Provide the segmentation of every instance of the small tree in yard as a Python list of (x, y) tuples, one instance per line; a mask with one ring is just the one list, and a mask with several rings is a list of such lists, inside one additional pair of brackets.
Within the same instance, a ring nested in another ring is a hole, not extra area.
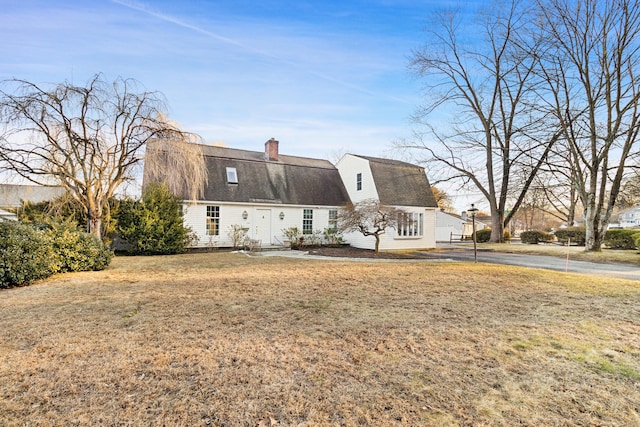
[(365, 236), (374, 236), (376, 240), (375, 245), (375, 253), (379, 253), (380, 236), (385, 233), (387, 229), (391, 228), (396, 229), (398, 225), (398, 215), (404, 211), (393, 207), (383, 205), (378, 201), (373, 199), (369, 199), (353, 204), (349, 204), (342, 209), (338, 216), (338, 230), (341, 232), (352, 232), (356, 231), (361, 233)]

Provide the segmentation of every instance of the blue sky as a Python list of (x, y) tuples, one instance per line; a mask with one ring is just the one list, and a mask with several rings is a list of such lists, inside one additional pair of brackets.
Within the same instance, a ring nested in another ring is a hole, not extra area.
[(200, 134), (207, 143), (223, 142), (228, 147), (262, 151), (264, 142), (272, 137), (280, 140), (280, 151), (284, 154), (334, 159), (337, 154), (347, 152), (377, 156), (392, 156), (391, 141), (411, 134), (410, 116), (420, 102), (420, 82), (407, 71), (408, 58), (424, 39), (422, 31), (430, 14), (444, 2), (399, 0), (357, 1), (295, 1), (201, 0), (197, 1), (63, 0), (0, 0), (0, 53), (2, 60), (0, 79), (18, 78), (40, 83), (69, 80), (82, 85), (95, 73), (102, 72), (110, 81), (119, 76), (136, 79), (148, 89), (164, 93), (171, 117), (187, 130)]

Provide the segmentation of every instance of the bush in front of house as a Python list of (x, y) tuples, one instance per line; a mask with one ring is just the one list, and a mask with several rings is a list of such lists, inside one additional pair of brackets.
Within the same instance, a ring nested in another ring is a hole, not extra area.
[(153, 183), (144, 189), (141, 200), (126, 199), (121, 201), (117, 215), (117, 223), (116, 230), (119, 236), (129, 244), (129, 253), (147, 255), (183, 253), (194, 238), (190, 228), (184, 226), (180, 199), (173, 195), (166, 185), (158, 183)]
[(29, 225), (20, 223), (16, 221), (0, 221), (0, 288), (24, 285), (49, 276), (53, 274), (52, 263), (54, 256), (52, 245), (46, 233)]
[(484, 243), (489, 242), (489, 241), (491, 237), (491, 230), (490, 228), (486, 228), (481, 230), (476, 230), (476, 242), (480, 243)]
[(297, 227), (289, 227), (291, 228), (283, 229), (282, 231), (285, 238), (290, 244), (291, 248), (296, 249), (303, 245), (304, 239), (301, 230)]
[(636, 241), (636, 235), (640, 238), (640, 230), (614, 229), (616, 230), (608, 230), (605, 234), (603, 243), (608, 247), (612, 249), (632, 250), (638, 248)]
[(585, 246), (586, 234), (585, 227), (567, 227), (569, 228), (559, 229), (554, 233), (558, 241), (563, 244), (571, 243), (580, 246)]
[(550, 234), (543, 231), (537, 230), (532, 230), (526, 231), (520, 233), (521, 242), (525, 244), (529, 244), (548, 243), (553, 241), (553, 236)]
[(244, 247), (246, 240), (247, 236), (248, 228), (244, 226), (236, 224), (232, 224), (229, 228), (227, 235), (232, 242), (232, 247), (235, 249), (239, 249)]
[(342, 234), (335, 228), (325, 228), (323, 232), (323, 244), (330, 247), (338, 247), (342, 245), (344, 241)]
[(94, 236), (79, 229), (73, 219), (64, 221), (49, 221), (44, 226), (44, 232), (48, 236), (54, 255), (51, 268), (54, 273), (86, 271), (95, 271), (102, 270), (108, 266), (113, 256), (113, 253), (108, 246)]

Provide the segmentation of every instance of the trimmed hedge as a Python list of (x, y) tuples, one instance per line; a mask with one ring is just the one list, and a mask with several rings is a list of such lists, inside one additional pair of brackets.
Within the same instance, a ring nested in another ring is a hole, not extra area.
[(640, 248), (640, 233), (636, 233), (638, 234), (634, 234), (633, 238), (635, 243), (636, 248)]
[(637, 248), (636, 237), (640, 237), (640, 230), (613, 229), (615, 230), (608, 230), (605, 234), (603, 243), (608, 247), (612, 249), (632, 250)]
[[(476, 230), (476, 241), (479, 243), (486, 243), (490, 241), (491, 237), (491, 228), (485, 228), (481, 230)], [(504, 243), (505, 242), (509, 242), (511, 239), (511, 235), (509, 231), (505, 230), (503, 234)]]
[(489, 242), (491, 235), (491, 230), (490, 228), (486, 228), (481, 230), (476, 230), (476, 241), (479, 243), (484, 243)]
[(559, 243), (567, 244), (569, 241), (573, 244), (577, 244), (579, 246), (584, 246), (586, 239), (586, 234), (585, 227), (567, 227), (569, 228), (559, 229), (554, 233)]
[(543, 231), (535, 230), (525, 231), (520, 234), (521, 242), (527, 244), (549, 243), (554, 240), (554, 236), (550, 234)]

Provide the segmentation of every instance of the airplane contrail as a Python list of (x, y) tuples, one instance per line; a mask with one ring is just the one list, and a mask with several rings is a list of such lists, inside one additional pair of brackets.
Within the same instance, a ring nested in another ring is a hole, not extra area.
[(266, 51), (254, 48), (238, 41), (199, 27), (166, 14), (155, 11), (146, 6), (136, 2), (132, 2), (124, 0), (111, 0), (112, 2), (133, 10), (138, 11), (166, 22), (168, 22), (193, 31), (227, 44), (235, 46), (249, 52), (281, 62), (301, 70), (306, 73), (335, 84), (350, 89), (375, 97), (381, 97), (401, 103), (406, 104), (413, 105), (414, 103), (404, 99), (384, 94), (376, 93), (360, 86), (343, 81), (304, 67), (297, 63)]

